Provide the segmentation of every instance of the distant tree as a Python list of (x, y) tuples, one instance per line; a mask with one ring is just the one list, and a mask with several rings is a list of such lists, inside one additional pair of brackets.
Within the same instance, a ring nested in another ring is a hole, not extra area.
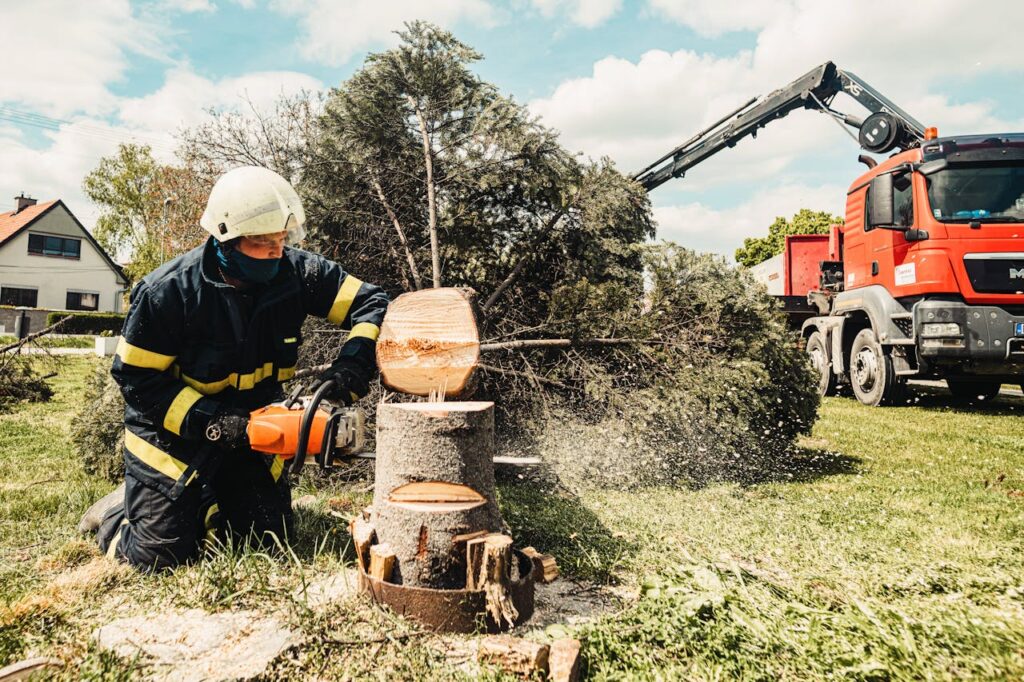
[(809, 234), (827, 234), (831, 225), (842, 224), (843, 219), (826, 211), (813, 211), (809, 209), (801, 209), (790, 219), (778, 216), (770, 226), (766, 237), (745, 238), (742, 246), (735, 251), (735, 258), (738, 263), (749, 267), (760, 263), (784, 251), (786, 235)]
[(548, 308), (545, 295), (565, 283), (586, 279), (596, 283), (612, 280), (630, 282), (641, 296), (640, 244), (654, 233), (649, 204), (645, 192), (606, 162), (582, 162), (559, 145), (556, 133), (542, 126), (527, 110), (478, 77), (470, 68), (481, 56), (445, 31), (427, 23), (412, 22), (400, 34), (400, 46), (368, 57), (364, 66), (329, 96), (313, 136), (301, 186), (317, 231), (314, 236), (320, 249), (396, 290), (436, 286), (468, 286), (478, 291), (489, 332), (510, 334), (515, 328), (535, 327), (546, 319)]
[(210, 185), (208, 179), (191, 167), (160, 164), (154, 159), (148, 146), (121, 144), (115, 154), (102, 158), (96, 168), (85, 177), (83, 184), (84, 192), (102, 210), (94, 231), (95, 238), (109, 253), (129, 261), (124, 271), (135, 282), (165, 261), (200, 244), (205, 235), (198, 223)]

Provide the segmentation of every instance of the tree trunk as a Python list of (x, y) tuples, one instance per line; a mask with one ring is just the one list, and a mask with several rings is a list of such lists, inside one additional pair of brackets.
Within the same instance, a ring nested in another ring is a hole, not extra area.
[(502, 524), (495, 497), (493, 462), (494, 448), (493, 402), (450, 402), (446, 403), (384, 403), (379, 405), (377, 415), (377, 449), (372, 522), (379, 542), (388, 544), (397, 557), (391, 581), (399, 584), (458, 590), (466, 585), (466, 539), (481, 531), (500, 532)]

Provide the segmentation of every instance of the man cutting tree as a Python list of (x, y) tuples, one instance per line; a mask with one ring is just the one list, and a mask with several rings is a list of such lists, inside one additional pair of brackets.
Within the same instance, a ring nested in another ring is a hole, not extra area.
[(253, 452), (246, 432), (251, 411), (281, 398), (281, 383), (294, 375), (303, 320), (310, 314), (351, 330), (331, 367), (320, 378), (334, 380), (331, 398), (347, 404), (365, 395), (376, 370), (374, 347), (389, 299), (382, 289), (346, 273), (339, 265), (318, 255), (286, 246), (302, 239), (305, 216), (298, 194), (284, 178), (264, 168), (244, 167), (227, 172), (215, 183), (200, 223), (212, 235), (205, 244), (149, 273), (136, 287), (111, 371), (125, 398), (125, 484), (87, 510), (79, 529), (96, 532), (102, 552), (149, 571), (173, 567), (198, 557), (203, 539), (209, 535), (267, 542), (271, 535), (283, 541), (292, 533), (290, 490), (282, 459)]

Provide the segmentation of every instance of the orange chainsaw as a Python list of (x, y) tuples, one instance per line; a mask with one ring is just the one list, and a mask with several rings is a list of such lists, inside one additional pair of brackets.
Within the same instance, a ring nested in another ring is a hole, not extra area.
[(324, 470), (331, 468), (337, 459), (357, 457), (363, 448), (365, 428), (365, 415), (359, 407), (336, 407), (323, 402), (323, 398), (333, 385), (333, 381), (327, 380), (315, 386), (312, 395), (302, 396), (306, 386), (299, 384), (286, 400), (268, 405), (251, 413), (247, 431), (251, 448), (260, 452), (278, 455), (291, 461), (288, 467), (291, 474), (298, 474), (308, 460), (314, 461)]

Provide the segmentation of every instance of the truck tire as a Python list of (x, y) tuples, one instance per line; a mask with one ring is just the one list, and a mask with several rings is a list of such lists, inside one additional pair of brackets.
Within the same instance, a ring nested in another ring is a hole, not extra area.
[(878, 342), (873, 329), (867, 328), (860, 331), (854, 339), (851, 350), (849, 366), (850, 381), (854, 394), (861, 403), (868, 406), (882, 406), (893, 405), (904, 395), (905, 381), (896, 375), (891, 355)]
[(949, 379), (945, 380), (954, 398), (959, 401), (968, 402), (990, 402), (998, 396), (1001, 386), (1001, 381), (961, 379)]
[(824, 396), (835, 395), (836, 379), (831, 367), (824, 335), (819, 331), (815, 331), (808, 337), (805, 349), (816, 374), (819, 395)]

